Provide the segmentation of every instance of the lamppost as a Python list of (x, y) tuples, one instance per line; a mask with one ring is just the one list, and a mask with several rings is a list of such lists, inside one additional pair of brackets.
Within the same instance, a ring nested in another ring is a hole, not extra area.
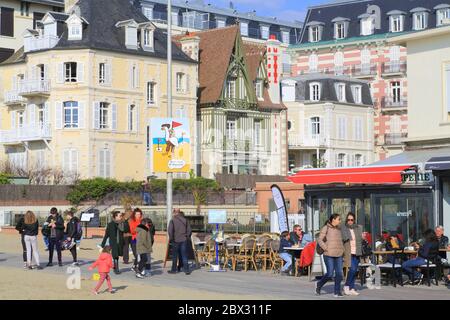
[[(168, 24), (167, 31), (167, 114), (168, 118), (172, 118), (172, 33), (172, 9), (171, 0), (168, 0), (167, 5), (167, 14), (168, 18), (167, 20)], [(169, 172), (167, 174), (167, 183), (166, 187), (167, 197), (167, 210), (166, 214), (167, 218), (167, 233), (168, 231), (168, 227), (172, 216), (172, 212), (173, 180), (173, 173)]]

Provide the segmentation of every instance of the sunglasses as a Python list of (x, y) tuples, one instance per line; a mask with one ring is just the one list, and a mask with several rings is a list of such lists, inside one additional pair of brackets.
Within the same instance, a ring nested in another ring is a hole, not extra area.
[(354, 219), (347, 219), (347, 221), (354, 221)]

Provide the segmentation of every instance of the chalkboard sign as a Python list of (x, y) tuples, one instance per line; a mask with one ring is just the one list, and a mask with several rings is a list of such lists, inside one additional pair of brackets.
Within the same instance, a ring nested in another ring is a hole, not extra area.
[(90, 227), (96, 228), (100, 227), (100, 213), (98, 209), (91, 209), (86, 212), (89, 213), (93, 214), (93, 216), (91, 220), (90, 221), (87, 226)]
[[(189, 237), (188, 242), (187, 249), (188, 257), (188, 261), (190, 261), (194, 260), (197, 265), (198, 265), (197, 256), (193, 247), (191, 239)], [(166, 266), (167, 261), (170, 261), (171, 263), (173, 256), (173, 244), (170, 242), (168, 242), (166, 252), (164, 264), (164, 269)]]
[(203, 216), (185, 216), (186, 219), (191, 227), (192, 232), (204, 232), (205, 230), (205, 226), (204, 221), (205, 217)]

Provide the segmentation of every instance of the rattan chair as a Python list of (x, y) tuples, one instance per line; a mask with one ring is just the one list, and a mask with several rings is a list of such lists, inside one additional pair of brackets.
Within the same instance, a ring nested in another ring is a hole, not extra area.
[(265, 238), (264, 242), (257, 248), (257, 252), (255, 256), (256, 264), (260, 263), (263, 271), (267, 271), (267, 265), (268, 261), (270, 264), (271, 260), (271, 243), (274, 241), (270, 238)]
[(197, 257), (200, 264), (210, 264), (211, 260), (215, 257), (215, 242), (213, 239), (209, 239), (206, 243), (202, 251), (198, 251), (197, 253)]
[(280, 240), (273, 240), (270, 244), (270, 253), (271, 259), (271, 271), (276, 272), (274, 273), (279, 273), (284, 264), (284, 261), (279, 255)]
[(244, 264), (244, 269), (246, 272), (248, 268), (248, 264), (253, 265), (253, 266), (256, 271), (258, 270), (256, 265), (255, 256), (256, 247), (256, 243), (255, 239), (244, 239), (239, 249), (239, 251), (240, 252), (231, 254), (232, 259), (233, 263), (233, 271), (237, 270), (236, 269), (236, 265), (240, 262)]

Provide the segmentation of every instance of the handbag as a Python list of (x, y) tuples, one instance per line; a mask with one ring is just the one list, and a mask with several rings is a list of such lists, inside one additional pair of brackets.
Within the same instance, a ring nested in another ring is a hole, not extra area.
[[(323, 255), (323, 254), (325, 251), (319, 244), (317, 240), (316, 250), (317, 254), (322, 255)], [(327, 242), (327, 240), (326, 236), (328, 232), (328, 225), (327, 228), (326, 234), (323, 240), (323, 242)]]

